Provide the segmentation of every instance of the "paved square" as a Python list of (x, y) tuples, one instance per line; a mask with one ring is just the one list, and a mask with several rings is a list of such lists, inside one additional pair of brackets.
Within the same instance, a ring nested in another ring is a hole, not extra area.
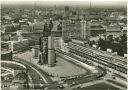
[(71, 63), (63, 59), (64, 58), (57, 57), (57, 62), (55, 67), (48, 67), (48, 65), (39, 65), (37, 64), (38, 60), (39, 59), (34, 59), (33, 56), (32, 52), (26, 52), (24, 53), (16, 55), (18, 56), (18, 57), (26, 60), (31, 62), (32, 63), (33, 63), (49, 74), (54, 76), (61, 77), (72, 76), (86, 73), (87, 71), (86, 70)]

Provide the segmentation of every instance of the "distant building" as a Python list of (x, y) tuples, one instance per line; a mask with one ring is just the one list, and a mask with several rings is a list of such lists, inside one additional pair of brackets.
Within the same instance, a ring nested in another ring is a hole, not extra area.
[(31, 27), (32, 27), (32, 32), (35, 32), (41, 30), (42, 32), (44, 28), (44, 24), (46, 23), (42, 22), (37, 22), (39, 23), (33, 23)]
[(64, 17), (66, 17), (68, 19), (70, 15), (70, 10), (69, 6), (65, 6), (64, 11)]
[(116, 36), (120, 36), (122, 34), (120, 28), (120, 26), (107, 26), (106, 29), (106, 34), (107, 36), (111, 35)]
[(2, 17), (5, 18), (7, 20), (11, 20), (12, 19), (9, 15), (6, 15)]
[(4, 25), (2, 26), (5, 33), (6, 32), (13, 32), (17, 31), (18, 28), (19, 30), (19, 25), (9, 24)]
[(5, 15), (1, 17), (2, 23), (3, 24), (10, 24), (12, 20), (12, 16), (11, 18), (9, 15)]
[(33, 31), (31, 30), (32, 28), (33, 27), (26, 25), (21, 25), (21, 30), (30, 31)]
[(23, 20), (19, 20), (19, 24), (22, 25), (29, 25), (27, 20), (25, 19), (21, 19)]
[(29, 41), (26, 39), (24, 39), (20, 41), (6, 41), (7, 44), (8, 42), (8, 46), (9, 50), (14, 51), (12, 52), (17, 52), (27, 50), (29, 49)]
[(63, 36), (64, 40), (67, 39), (76, 39), (77, 38), (78, 39), (79, 38), (80, 40), (81, 36), (81, 22), (77, 21), (73, 21), (73, 22), (70, 20), (63, 22)]
[(106, 29), (103, 25), (96, 23), (90, 23), (89, 21), (88, 25), (88, 29), (89, 33), (87, 33), (91, 35), (88, 35), (94, 37), (99, 35), (104, 34), (106, 33)]

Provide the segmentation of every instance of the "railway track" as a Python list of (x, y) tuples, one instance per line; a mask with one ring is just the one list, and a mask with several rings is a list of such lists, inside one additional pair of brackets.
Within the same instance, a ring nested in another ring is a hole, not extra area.
[[(95, 50), (88, 48), (80, 44), (74, 43), (75, 42), (71, 42), (70, 41), (69, 46), (77, 49), (78, 48), (83, 50), (84, 51), (92, 53), (94, 56), (100, 56), (105, 59), (110, 60), (110, 61), (113, 60), (117, 62), (123, 63), (125, 66), (127, 64), (127, 60), (123, 59), (118, 59), (114, 57), (109, 55), (109, 57), (107, 54), (95, 51)], [(97, 55), (97, 53), (98, 53), (98, 54)], [(104, 56), (105, 55), (107, 56)]]
[[(127, 60), (119, 56), (117, 57), (118, 56), (113, 56), (103, 51), (95, 49), (91, 47), (89, 47), (87, 46), (86, 48), (84, 44), (77, 43), (75, 42), (70, 42), (72, 43), (80, 46), (87, 50), (91, 51), (92, 52), (100, 53), (103, 57), (116, 60), (117, 61), (127, 64)], [(107, 56), (104, 56), (105, 55)]]
[[(69, 84), (69, 85), (73, 85), (72, 84), (73, 81), (76, 85), (89, 82), (96, 80), (100, 80), (103, 76), (104, 78), (104, 75), (107, 73), (105, 71), (99, 68), (97, 73), (94, 73), (90, 74), (92, 73), (88, 74), (80, 75), (75, 78), (71, 78), (69, 77), (65, 80), (63, 81)], [(56, 53), (59, 54), (65, 55), (69, 57), (73, 58), (82, 62), (80, 58), (70, 53), (66, 53), (66, 52), (60, 50), (56, 50)], [(85, 63), (85, 62), (84, 61), (84, 63)]]
[(77, 44), (73, 43), (70, 42), (68, 46), (68, 47), (70, 50), (70, 52), (78, 55), (89, 59), (90, 60), (91, 60), (104, 65), (111, 68), (116, 69), (118, 71), (122, 72), (126, 74), (127, 72), (127, 65), (125, 61), (123, 61), (111, 58), (112, 57), (108, 57), (98, 54), (97, 54), (94, 52), (93, 52), (89, 49)]

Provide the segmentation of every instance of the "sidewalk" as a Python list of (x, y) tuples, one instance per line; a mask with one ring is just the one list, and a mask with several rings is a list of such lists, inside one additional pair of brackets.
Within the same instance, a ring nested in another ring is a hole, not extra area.
[(106, 80), (99, 80), (95, 81), (82, 84), (81, 86), (82, 88), (85, 87), (89, 86), (100, 83), (104, 82)]

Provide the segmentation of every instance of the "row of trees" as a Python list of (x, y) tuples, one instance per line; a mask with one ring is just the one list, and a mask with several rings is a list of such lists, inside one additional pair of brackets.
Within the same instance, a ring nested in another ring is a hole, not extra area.
[[(108, 47), (109, 48), (112, 49), (113, 52), (117, 52), (118, 55), (123, 56), (124, 56), (125, 53), (127, 53), (127, 37), (125, 34), (119, 37), (115, 38), (114, 39), (112, 35), (110, 35), (105, 39), (100, 38), (100, 40), (99, 38), (97, 45), (98, 43), (98, 49), (100, 46), (101, 50), (106, 51)], [(97, 43), (94, 41), (93, 40), (90, 44), (90, 45), (95, 44)]]

